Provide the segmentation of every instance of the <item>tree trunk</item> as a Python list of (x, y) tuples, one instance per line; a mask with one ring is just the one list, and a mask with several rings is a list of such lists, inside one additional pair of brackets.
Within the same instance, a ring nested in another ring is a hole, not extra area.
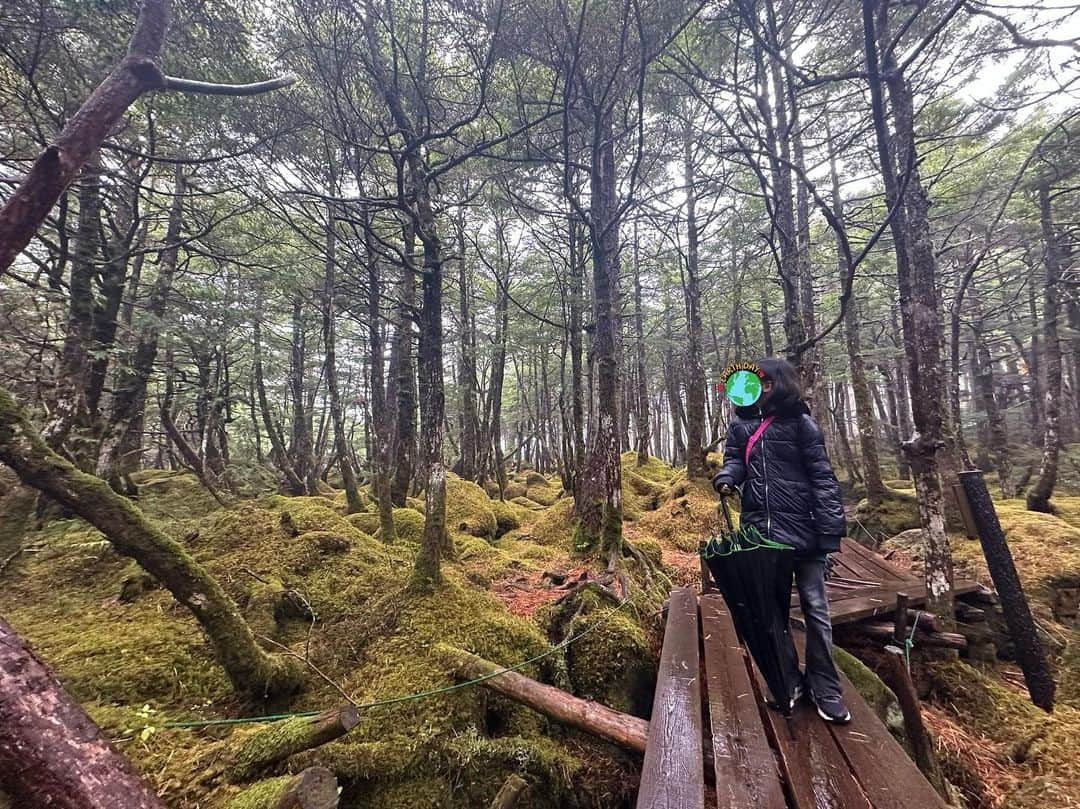
[(485, 677), (483, 685), (531, 708), (568, 727), (588, 733), (632, 752), (644, 755), (648, 732), (648, 721), (615, 711), (601, 704), (576, 697), (552, 686), (539, 683), (515, 671), (504, 671), (500, 666), (465, 651), (442, 645), (438, 650), (454, 662), (454, 675), (460, 680), (470, 680)]
[(608, 112), (599, 112), (594, 125), (590, 179), (590, 230), (593, 265), (593, 297), (595, 327), (593, 351), (597, 378), (597, 412), (585, 465), (581, 499), (575, 503), (579, 521), (575, 529), (574, 546), (578, 551), (600, 549), (610, 558), (619, 558), (622, 538), (621, 467), (619, 437), (620, 383), (617, 353), (619, 258), (619, 214), (612, 124)]
[(302, 490), (293, 493), (312, 496), (317, 494), (316, 475), (311, 416), (306, 407), (305, 376), (305, 341), (303, 317), (303, 297), (299, 289), (293, 293), (292, 314), (292, 333), (290, 347), (289, 385), (292, 402), (291, 437), (291, 463), (296, 479), (302, 483)]
[(38, 157), (24, 179), (0, 209), (0, 273), (8, 269), (18, 255), (30, 242), (39, 227), (64, 191), (120, 120), (129, 106), (143, 93), (164, 86), (164, 77), (155, 63), (162, 46), (169, 23), (170, 7), (168, 0), (143, 0), (137, 22), (125, 56), (93, 92), (55, 138)]
[(280, 696), (295, 691), (301, 682), (300, 671), (292, 662), (272, 657), (256, 646), (253, 636), (235, 604), (216, 581), (207, 574), (182, 545), (159, 529), (126, 499), (114, 492), (103, 480), (81, 472), (49, 449), (9, 393), (0, 388), (0, 459), (17, 473), (23, 482), (54, 499), (101, 531), (119, 554), (133, 558), (141, 567), (160, 581), (182, 605), (191, 611), (211, 640), (218, 658), (236, 689), (257, 698)]
[(80, 705), (68, 696), (59, 681), (29, 647), (4, 620), (0, 617), (0, 786), (18, 807), (54, 807), (58, 809), (164, 809), (164, 805), (139, 777), (130, 763), (114, 749)]
[(458, 385), (461, 395), (460, 434), (460, 476), (466, 480), (475, 481), (479, 478), (477, 459), (479, 439), (479, 426), (476, 387), (476, 338), (474, 324), (470, 310), (471, 289), (465, 256), (464, 211), (463, 206), (459, 213), (457, 227), (459, 278), (459, 325), (461, 337), (459, 350)]
[[(888, 53), (882, 71), (878, 59), (878, 35), (875, 31), (875, 5), (872, 0), (862, 0), (865, 48), (879, 161), (885, 188), (886, 203), (895, 212), (890, 222), (894, 244), (905, 347), (907, 355), (915, 435), (905, 446), (914, 477), (925, 544), (925, 576), (929, 609), (939, 615), (952, 616), (952, 564), (945, 528), (943, 491), (938, 469), (938, 452), (944, 445), (943, 369), (941, 351), (942, 340), (936, 279), (936, 262), (929, 227), (928, 213), (929, 201), (918, 172), (912, 103), (908, 83)], [(883, 72), (892, 104), (896, 137), (893, 141), (886, 122), (882, 86)], [(895, 168), (907, 175), (902, 197)]]
[(1062, 359), (1058, 328), (1059, 287), (1062, 270), (1061, 250), (1052, 217), (1049, 185), (1044, 182), (1038, 186), (1037, 192), (1040, 226), (1044, 243), (1045, 284), (1043, 307), (1043, 331), (1046, 387), (1043, 414), (1044, 429), (1043, 440), (1043, 451), (1039, 478), (1026, 496), (1029, 511), (1052, 512), (1050, 501), (1057, 479), (1060, 444), (1059, 419), (1062, 379)]
[(183, 199), (186, 185), (181, 169), (178, 164), (174, 172), (174, 190), (163, 249), (160, 254), (155, 282), (146, 306), (149, 315), (131, 357), (120, 367), (111, 405), (111, 409), (98, 462), (98, 475), (108, 480), (115, 490), (122, 493), (132, 493), (129, 474), (138, 468), (144, 423), (147, 387), (156, 361), (161, 327), (167, 308), (177, 262), (182, 225)]
[(323, 333), (325, 353), (325, 375), (333, 425), (335, 451), (346, 494), (347, 513), (357, 513), (365, 510), (357, 488), (357, 482), (352, 462), (352, 456), (345, 427), (344, 413), (338, 384), (336, 356), (335, 300), (336, 240), (335, 226), (332, 211), (328, 211), (328, 222), (326, 230), (326, 247), (323, 304)]
[(305, 482), (298, 477), (289, 457), (280, 428), (273, 416), (270, 406), (265, 384), (262, 359), (261, 328), (261, 304), (254, 313), (253, 330), (253, 375), (260, 409), (265, 427), (271, 446), (273, 459), (280, 472), (284, 475), (289, 493), (295, 495), (303, 494), (305, 490)]
[[(872, 400), (861, 343), (860, 309), (858, 300), (854, 295), (848, 304), (843, 323), (845, 345), (851, 377), (860, 450), (868, 504), (872, 510), (882, 503), (886, 494), (877, 449), (875, 423), (873, 415)], [(827, 126), (826, 133), (830, 146), (829, 156), (834, 214), (838, 222), (843, 222), (844, 210), (831, 133)], [(841, 286), (846, 278), (847, 268), (842, 252), (838, 249), (838, 273)]]
[(634, 328), (636, 367), (634, 404), (636, 413), (635, 432), (637, 460), (636, 465), (641, 467), (649, 460), (649, 405), (646, 362), (646, 349), (644, 335), (644, 322), (642, 304), (641, 275), (638, 252), (637, 222), (635, 219), (633, 248), (634, 270)]
[(688, 479), (702, 479), (707, 477), (704, 446), (705, 416), (705, 377), (701, 331), (699, 267), (699, 238), (696, 211), (695, 166), (691, 128), (688, 119), (687, 130), (684, 134), (684, 170), (686, 190), (687, 230), (687, 256), (684, 292), (687, 336), (686, 355), (687, 365), (686, 404), (687, 426), (687, 449), (686, 462)]
[(413, 332), (416, 278), (411, 264), (415, 237), (410, 228), (405, 235), (405, 252), (410, 260), (401, 268), (402, 274), (399, 288), (395, 336), (390, 359), (390, 371), (395, 409), (393, 446), (391, 454), (394, 464), (391, 486), (391, 497), (394, 506), (403, 507), (412, 485), (415, 469), (417, 448), (416, 429), (416, 371), (413, 355)]
[(378, 507), (381, 541), (393, 542), (397, 540), (393, 517), (393, 504), (391, 490), (391, 466), (390, 449), (393, 425), (392, 414), (385, 389), (384, 376), (384, 346), (380, 308), (381, 281), (378, 260), (372, 241), (370, 215), (364, 210), (364, 239), (368, 286), (368, 333), (370, 361), (370, 389), (369, 394), (372, 431), (374, 435), (372, 459), (373, 467), (372, 492)]
[(235, 754), (226, 773), (227, 778), (234, 782), (251, 780), (273, 765), (301, 752), (319, 747), (343, 736), (359, 724), (360, 718), (358, 711), (353, 705), (346, 705), (312, 717), (302, 716), (271, 723), (261, 730), (245, 738), (242, 745)]

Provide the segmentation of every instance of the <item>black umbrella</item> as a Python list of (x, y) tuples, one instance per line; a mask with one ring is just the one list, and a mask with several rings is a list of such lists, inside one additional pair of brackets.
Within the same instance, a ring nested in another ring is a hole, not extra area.
[(798, 660), (789, 629), (790, 596), (794, 552), (790, 546), (770, 540), (752, 526), (733, 527), (726, 500), (721, 498), (727, 530), (717, 532), (703, 545), (701, 552), (729, 609), (737, 632), (749, 650), (779, 710), (790, 720), (792, 713), (792, 699), (796, 683), (792, 672), (798, 672)]

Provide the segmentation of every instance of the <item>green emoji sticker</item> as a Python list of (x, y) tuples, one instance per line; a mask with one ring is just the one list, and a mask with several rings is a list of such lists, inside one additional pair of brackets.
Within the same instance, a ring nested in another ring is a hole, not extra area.
[(752, 405), (758, 401), (762, 392), (762, 382), (758, 374), (751, 370), (745, 369), (738, 369), (727, 375), (724, 384), (725, 396), (736, 406), (743, 407)]

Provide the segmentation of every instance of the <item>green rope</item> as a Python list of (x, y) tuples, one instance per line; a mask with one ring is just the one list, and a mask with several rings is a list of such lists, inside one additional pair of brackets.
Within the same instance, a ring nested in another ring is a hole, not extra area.
[(911, 672), (910, 659), (910, 654), (915, 645), (914, 637), (921, 614), (921, 611), (916, 611), (915, 617), (910, 631), (904, 642), (904, 648), (903, 650), (905, 665), (909, 673)]
[[(535, 656), (511, 666), (457, 684), (355, 705), (357, 710), (368, 710), (391, 705), (420, 700), (430, 697), (452, 692), (479, 684), (509, 672), (513, 672), (539, 661), (565, 648), (606, 624), (611, 617), (631, 602), (628, 597), (606, 614), (602, 620), (573, 636)], [(184, 721), (163, 723), (157, 727), (171, 729), (194, 728), (212, 726), (266, 723), (301, 717), (310, 717), (319, 715), (323, 711), (306, 711), (262, 716), (196, 721)]]

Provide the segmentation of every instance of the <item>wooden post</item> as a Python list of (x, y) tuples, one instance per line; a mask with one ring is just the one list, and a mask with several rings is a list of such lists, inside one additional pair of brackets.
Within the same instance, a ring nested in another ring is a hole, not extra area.
[(701, 581), (701, 594), (707, 594), (711, 591), (716, 589), (713, 584), (711, 574), (704, 556), (704, 552), (707, 547), (707, 541), (700, 541), (698, 548), (700, 569)]
[(337, 778), (329, 770), (317, 766), (308, 768), (293, 777), (288, 775), (259, 782), (239, 794), (226, 804), (226, 809), (336, 809), (339, 802)]
[(908, 616), (908, 594), (899, 591), (896, 595), (896, 604), (894, 616), (894, 639), (903, 649), (906, 644)]
[(1024, 674), (1026, 684), (1033, 703), (1047, 711), (1051, 711), (1054, 703), (1055, 683), (1010, 551), (980, 469), (958, 473), (977, 524), (979, 538), (991, 577), (999, 596), (1003, 613), (1014, 645), (1016, 660)]
[(891, 645), (886, 647), (886, 669), (884, 673), (886, 683), (896, 695), (903, 717), (905, 732), (912, 748), (916, 764), (933, 786), (943, 797), (948, 798), (944, 780), (934, 752), (933, 743), (922, 718), (918, 695), (908, 669), (901, 649)]

